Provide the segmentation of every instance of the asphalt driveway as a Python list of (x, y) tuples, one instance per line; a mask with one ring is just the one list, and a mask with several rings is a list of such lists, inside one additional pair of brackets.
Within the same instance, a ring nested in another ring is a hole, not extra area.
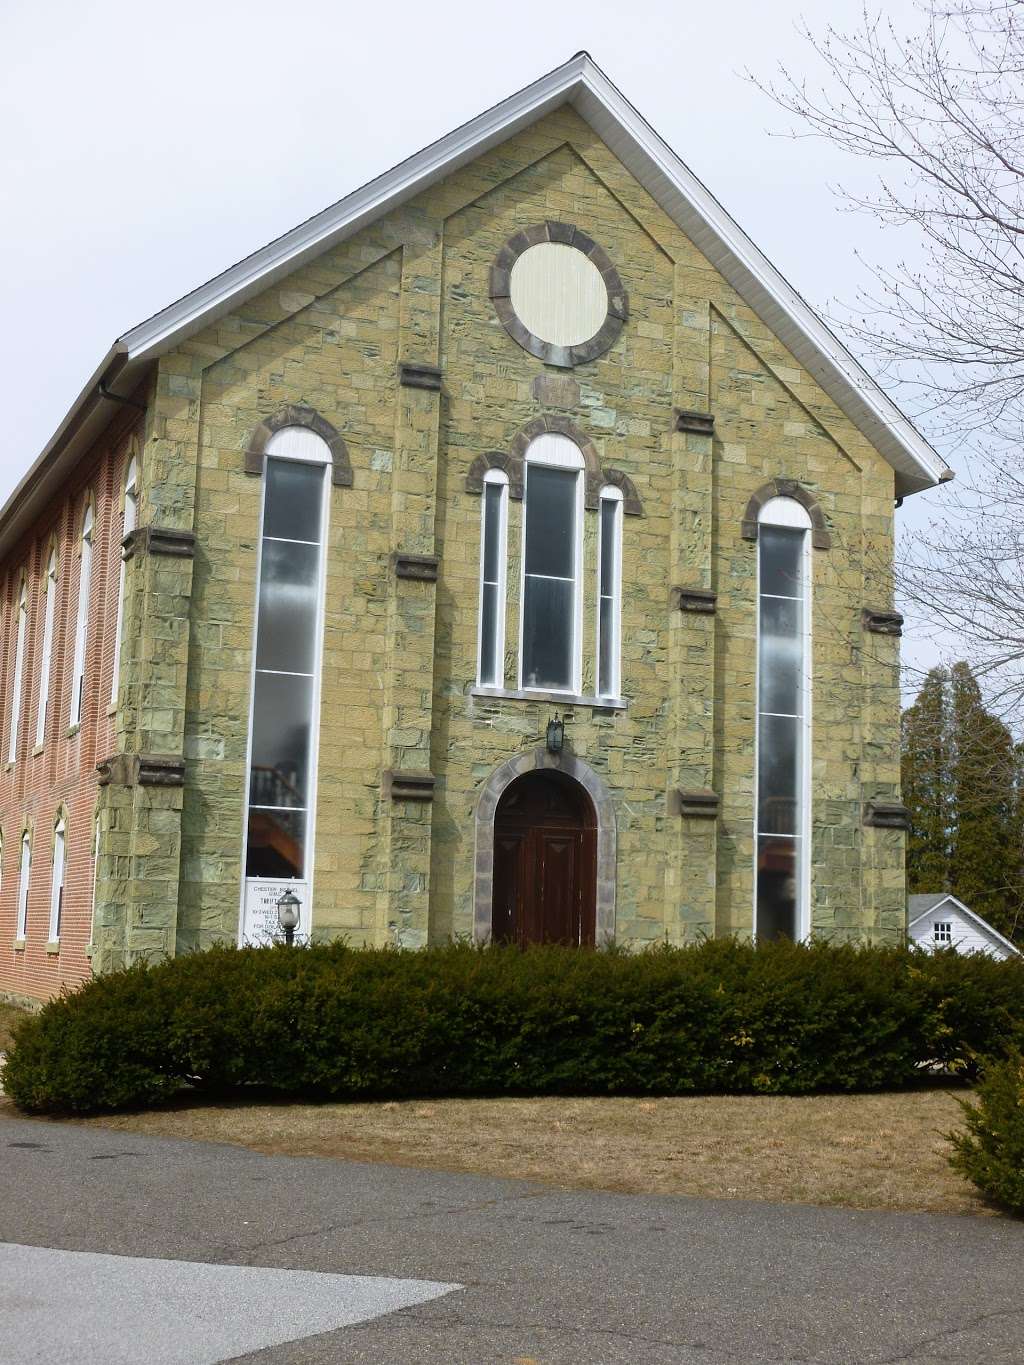
[[(38, 1360), (52, 1319), (65, 1335), (78, 1328), (78, 1361), (111, 1363), (111, 1342), (126, 1360), (196, 1362), (228, 1359), (270, 1365), (322, 1362), (503, 1362), (542, 1365), (753, 1362), (892, 1363), (1024, 1361), (1024, 1223), (996, 1218), (877, 1213), (761, 1203), (565, 1192), (534, 1184), (356, 1163), (264, 1156), (229, 1146), (160, 1139), (5, 1117), (0, 1119), (0, 1258), (0, 1360), (9, 1365)], [(227, 1267), (309, 1273), (293, 1277), (247, 1276)], [(23, 1248), (90, 1254), (51, 1259)]]

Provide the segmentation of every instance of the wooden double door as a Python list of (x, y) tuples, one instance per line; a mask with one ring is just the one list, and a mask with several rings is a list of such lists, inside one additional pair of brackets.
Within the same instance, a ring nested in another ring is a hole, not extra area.
[(577, 782), (557, 772), (539, 771), (520, 777), (507, 788), (496, 811), (494, 841), (492, 938), (522, 946), (533, 943), (594, 944), (596, 909), (596, 827), (590, 798)]

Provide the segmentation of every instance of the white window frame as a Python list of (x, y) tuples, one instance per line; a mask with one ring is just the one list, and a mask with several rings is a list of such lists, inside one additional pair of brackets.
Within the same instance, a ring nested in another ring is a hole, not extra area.
[(28, 618), (28, 591), (27, 574), (22, 573), (20, 582), (17, 615), (15, 658), (12, 685), (7, 760), (8, 765), (12, 765), (16, 762), (20, 720), (23, 698), (24, 668)]
[[(504, 687), (504, 666), (507, 578), (507, 544), (509, 481), (506, 474), (499, 470), (488, 470), (484, 479), (484, 489), (481, 501), (480, 565), (478, 603), (477, 682), (478, 686)], [(486, 533), (487, 527), (487, 487), (501, 486), (499, 504), (497, 534), (497, 548), (498, 576), (496, 582), (496, 614), (493, 668), (494, 678), (484, 678), (483, 641)]]
[(86, 501), (82, 522), (82, 533), (80, 542), (78, 599), (76, 611), (76, 626), (69, 725), (72, 729), (80, 724), (83, 710), (86, 658), (88, 644), (88, 617), (91, 593), (94, 517), (93, 503), (91, 497)]
[[(584, 472), (585, 462), (579, 447), (569, 437), (553, 433), (546, 433), (534, 439), (527, 450), (524, 462), (524, 486), (520, 566), (519, 641), (518, 645), (517, 686), (520, 691), (569, 696), (579, 695), (581, 688), (583, 589)], [(529, 470), (532, 465), (576, 472), (574, 528), (574, 596), (571, 625), (572, 630), (571, 661), (572, 674), (569, 686), (559, 687), (528, 685), (523, 680), (523, 657), (526, 573), (526, 539), (529, 503)]]
[[(798, 840), (796, 942), (810, 938), (811, 880), (810, 876), (812, 711), (813, 674), (812, 635), (812, 586), (811, 521), (806, 509), (793, 498), (776, 497), (769, 500), (760, 512), (757, 524), (802, 530), (801, 575), (802, 723), (799, 730), (801, 750), (798, 772), (799, 791), (797, 805)], [(753, 888), (753, 926), (755, 940), (757, 936), (757, 867), (759, 854), (760, 764), (760, 658), (761, 548), (758, 540), (756, 575), (756, 618), (754, 701), (755, 731), (753, 798), (754, 865)]]
[[(304, 883), (298, 935), (308, 937), (312, 928), (312, 903), (314, 892), (316, 821), (326, 584), (332, 455), (325, 441), (309, 428), (294, 426), (280, 429), (272, 436), (265, 449), (262, 473), (252, 639), (251, 643), (250, 700), (245, 764), (241, 862), (241, 897), (238, 940), (241, 945), (245, 940), (247, 890), (250, 882), (263, 880)], [(252, 749), (263, 537), (267, 482), (267, 461), (271, 458), (321, 466), (323, 470), (320, 559), (317, 587), (318, 612), (315, 630), (308, 804), (306, 810), (304, 876), (300, 879), (262, 879), (246, 877), (249, 812), (250, 805)]]
[(120, 560), (111, 693), (110, 703), (116, 706), (118, 699), (121, 646), (122, 642), (126, 579), (126, 562), (123, 552), (123, 540), (136, 528), (138, 501), (137, 478), (138, 470), (136, 457), (132, 455), (129, 460), (125, 476), (121, 542), (122, 548)]
[(27, 916), (31, 871), (31, 836), (27, 829), (23, 831), (20, 847), (18, 900), (17, 905), (16, 941), (24, 941), (27, 936)]
[(58, 581), (58, 561), (56, 547), (51, 547), (48, 559), (44, 585), (45, 602), (44, 607), (44, 625), (39, 668), (39, 686), (37, 707), (35, 743), (37, 748), (42, 747), (45, 741), (47, 715), (52, 665), (52, 651)]
[(935, 947), (952, 946), (953, 940), (953, 921), (935, 921), (933, 927), (933, 943)]
[(54, 829), (52, 861), (49, 933), (49, 942), (54, 943), (59, 942), (62, 914), (62, 906), (66, 875), (66, 821), (62, 814), (57, 820)]
[[(616, 700), (621, 697), (621, 613), (622, 609), (621, 572), (624, 500), (621, 490), (613, 486), (607, 486), (601, 489), (599, 501), (595, 604), (595, 694), (603, 699)], [(613, 553), (611, 594), (602, 594), (602, 577), (604, 508), (607, 503), (615, 504)], [(601, 625), (601, 605), (603, 596), (609, 596), (612, 602), (611, 679), (606, 681), (601, 675), (602, 630)]]

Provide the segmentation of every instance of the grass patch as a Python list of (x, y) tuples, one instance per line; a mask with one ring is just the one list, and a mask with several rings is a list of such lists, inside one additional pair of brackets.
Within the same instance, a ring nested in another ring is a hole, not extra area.
[(12, 1039), (12, 1033), (14, 1026), (22, 1020), (28, 1017), (29, 1012), (20, 1007), (0, 1001), (0, 1052), (4, 1052), (10, 1046)]
[(955, 1093), (944, 1087), (909, 1092), (801, 1097), (725, 1096), (643, 1099), (624, 1098), (453, 1100), (339, 1104), (245, 1103), (238, 1101), (202, 1105), (183, 1102), (161, 1110), (78, 1121), (119, 1131), (230, 1143), (266, 1153), (369, 1161), (534, 1180), (566, 1188), (806, 1203), (881, 1210), (980, 1213), (992, 1212), (948, 1164), (949, 1148), (941, 1134), (963, 1123)]

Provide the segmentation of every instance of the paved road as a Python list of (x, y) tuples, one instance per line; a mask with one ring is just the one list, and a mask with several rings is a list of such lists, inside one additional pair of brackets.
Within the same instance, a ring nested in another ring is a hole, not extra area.
[[(310, 1365), (332, 1362), (582, 1365), (715, 1365), (762, 1362), (869, 1365), (1024, 1362), (1024, 1224), (1002, 1219), (879, 1214), (737, 1201), (709, 1201), (556, 1191), (533, 1184), (352, 1163), (261, 1156), (241, 1149), (0, 1118), (0, 1242), (14, 1244), (24, 1284), (27, 1246), (97, 1254), (78, 1262), (87, 1277), (118, 1267), (106, 1257), (142, 1258), (148, 1275), (186, 1273), (153, 1261), (185, 1262), (229, 1304), (235, 1291), (218, 1283), (214, 1267), (258, 1267), (366, 1278), (363, 1300), (345, 1300), (347, 1282), (300, 1277), (314, 1304), (329, 1297), (347, 1325), (325, 1331), (313, 1308), (295, 1331), (288, 1290), (267, 1281), (254, 1299), (281, 1296), (281, 1319), (267, 1349), (254, 1350), (250, 1336), (210, 1345), (223, 1354), (189, 1355), (184, 1333), (180, 1361), (230, 1359), (250, 1365)], [(27, 1310), (0, 1269), (0, 1361), (16, 1365), (26, 1360)], [(67, 1310), (61, 1276), (54, 1269), (26, 1279), (47, 1295), (53, 1315)], [(117, 1301), (101, 1289), (91, 1297), (94, 1318), (117, 1322)], [(141, 1291), (136, 1262), (124, 1261), (122, 1300)], [(175, 1359), (167, 1328), (153, 1324), (167, 1361)], [(140, 1339), (137, 1360), (154, 1359)], [(390, 1312), (403, 1293), (419, 1296)], [(82, 1365), (103, 1357), (85, 1352)]]

